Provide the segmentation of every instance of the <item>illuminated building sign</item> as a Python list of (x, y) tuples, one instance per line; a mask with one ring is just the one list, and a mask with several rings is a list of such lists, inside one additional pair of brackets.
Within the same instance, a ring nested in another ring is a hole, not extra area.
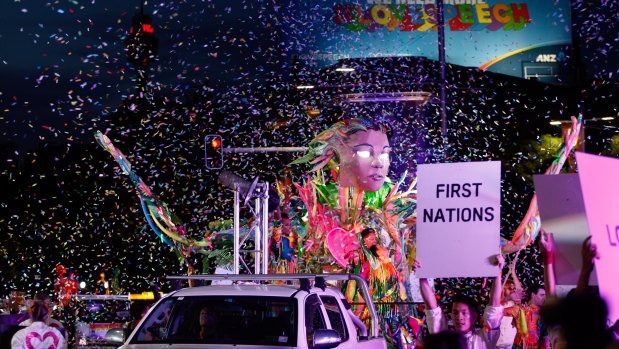
[[(333, 20), (336, 24), (344, 26), (348, 30), (356, 32), (364, 30), (371, 32), (384, 29), (390, 32), (395, 30), (404, 32), (436, 30), (436, 15), (437, 9), (434, 4), (420, 5), (390, 5), (377, 4), (365, 8), (360, 5), (336, 5), (333, 9), (334, 14)], [(487, 3), (478, 4), (469, 4), (445, 5), (445, 16), (446, 28), (451, 31), (480, 30), (484, 29), (492, 31), (501, 30), (520, 30), (531, 22), (527, 3), (498, 3), (492, 6)]]
[[(340, 58), (359, 58), (405, 56), (417, 56), (438, 60), (438, 39), (437, 10), (435, 1), (421, 0), (368, 0), (364, 1), (344, 0), (309, 0), (304, 2), (292, 1), (283, 7), (284, 30), (291, 44), (290, 54), (317, 68), (333, 64)], [(532, 54), (539, 55), (542, 48), (551, 54), (563, 50), (571, 44), (571, 28), (570, 5), (568, 0), (518, 0), (512, 1), (444, 0), (444, 8), (446, 61), (451, 64), (473, 67), (515, 76), (524, 77), (522, 62), (540, 62)]]

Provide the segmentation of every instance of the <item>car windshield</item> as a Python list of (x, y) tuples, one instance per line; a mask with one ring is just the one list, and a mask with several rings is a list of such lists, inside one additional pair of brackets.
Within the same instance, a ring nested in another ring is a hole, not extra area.
[(153, 309), (130, 343), (199, 343), (232, 344), (278, 346), (296, 346), (297, 338), (297, 308), (295, 299), (286, 297), (230, 296), (194, 296), (190, 297), (171, 297), (162, 301)]

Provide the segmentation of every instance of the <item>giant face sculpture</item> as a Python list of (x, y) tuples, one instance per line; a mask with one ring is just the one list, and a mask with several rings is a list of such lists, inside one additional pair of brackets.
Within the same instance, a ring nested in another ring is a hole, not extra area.
[(380, 131), (370, 129), (366, 131), (359, 131), (350, 135), (343, 145), (337, 150), (339, 161), (339, 184), (342, 186), (353, 187), (372, 192), (379, 190), (385, 182), (389, 168), (390, 162), (389, 154), (391, 150), (388, 139), (386, 134)]

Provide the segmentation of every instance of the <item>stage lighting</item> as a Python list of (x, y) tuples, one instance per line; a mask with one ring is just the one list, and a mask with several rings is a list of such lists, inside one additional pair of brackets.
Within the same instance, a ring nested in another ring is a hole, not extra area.
[(207, 135), (205, 138), (205, 158), (206, 168), (210, 170), (213, 169), (219, 169), (223, 168), (223, 146), (222, 137), (219, 135)]
[(253, 180), (254, 181), (249, 181), (229, 171), (224, 170), (220, 174), (218, 178), (218, 182), (224, 186), (230, 189), (239, 191), (240, 195), (244, 198), (245, 204), (247, 204), (251, 198), (259, 196), (264, 193), (256, 193), (257, 185), (259, 178), (257, 175)]
[(225, 170), (220, 173), (217, 181), (222, 185), (233, 190), (238, 190), (244, 201), (244, 205), (248, 205), (253, 198), (264, 197), (268, 194), (268, 211), (270, 212), (279, 206), (279, 195), (275, 190), (268, 188), (268, 193), (265, 193), (264, 186), (258, 185), (259, 181), (259, 177), (257, 176), (252, 180), (250, 181), (231, 172)]

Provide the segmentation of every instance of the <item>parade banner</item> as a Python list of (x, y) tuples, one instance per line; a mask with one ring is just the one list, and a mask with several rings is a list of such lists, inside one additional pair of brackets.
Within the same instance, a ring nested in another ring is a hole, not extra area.
[(617, 267), (619, 263), (619, 184), (616, 177), (619, 173), (619, 159), (605, 157), (577, 152), (576, 157), (577, 163), (589, 228), (592, 238), (592, 243), (596, 243), (600, 258), (595, 262), (600, 294), (605, 300), (609, 308), (609, 319), (611, 324), (619, 318), (619, 271)]
[[(548, 232), (553, 233), (556, 246), (554, 266), (555, 267), (556, 281), (558, 285), (576, 285), (582, 264), (581, 249), (583, 241), (589, 236), (589, 229), (578, 174), (559, 174), (555, 175), (533, 175), (541, 220), (542, 228)], [(597, 279), (594, 272), (591, 279), (591, 284), (597, 285)]]
[(418, 169), (417, 218), (417, 234), (416, 257), (422, 264), (422, 268), (417, 271), (417, 277), (477, 277), (496, 276), (498, 272), (497, 267), (492, 264), (494, 256), (500, 252), (500, 227), (501, 163), (497, 161), (485, 162), (452, 163), (442, 164), (421, 164)]
[[(289, 54), (310, 66), (322, 67), (336, 63), (339, 59), (411, 56), (438, 60), (438, 34), (437, 9), (435, 1), (429, 0), (310, 0), (291, 2), (281, 8), (284, 15), (283, 30), (291, 45)], [(526, 74), (540, 73), (538, 65), (559, 64), (567, 60), (566, 45), (571, 45), (571, 10), (569, 0), (444, 0), (445, 42), (446, 62), (521, 77)]]

